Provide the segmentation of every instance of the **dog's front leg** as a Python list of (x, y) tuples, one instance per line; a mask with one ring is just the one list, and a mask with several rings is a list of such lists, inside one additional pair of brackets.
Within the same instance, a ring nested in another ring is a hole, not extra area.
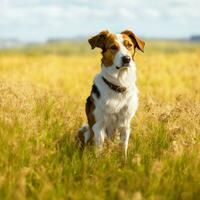
[(97, 147), (101, 152), (103, 148), (103, 145), (105, 137), (105, 130), (103, 126), (102, 127), (102, 123), (96, 123), (95, 125), (94, 123), (93, 129), (92, 127), (94, 133), (94, 137), (95, 143)]
[(121, 143), (121, 148), (122, 148), (124, 153), (125, 159), (127, 158), (127, 154), (128, 144), (130, 133), (130, 128), (129, 126), (127, 127), (123, 127), (119, 128), (120, 137)]

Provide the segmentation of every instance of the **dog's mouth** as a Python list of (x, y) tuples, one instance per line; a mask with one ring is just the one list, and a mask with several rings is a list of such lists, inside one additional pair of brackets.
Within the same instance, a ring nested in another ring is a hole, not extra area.
[(118, 67), (120, 66), (116, 66), (117, 71), (118, 70), (122, 69), (126, 69), (129, 68), (129, 65), (121, 65), (123, 66)]

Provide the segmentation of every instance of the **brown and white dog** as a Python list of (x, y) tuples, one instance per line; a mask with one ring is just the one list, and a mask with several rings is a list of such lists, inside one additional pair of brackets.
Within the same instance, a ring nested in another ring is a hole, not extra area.
[(104, 139), (107, 138), (112, 138), (117, 130), (120, 134), (120, 138), (124, 151), (126, 157), (127, 153), (128, 143), (130, 132), (130, 123), (138, 107), (138, 90), (136, 86), (136, 68), (134, 60), (134, 56), (137, 48), (138, 49), (143, 52), (144, 50), (145, 42), (138, 37), (131, 31), (126, 30), (118, 34), (114, 34), (107, 31), (103, 31), (88, 40), (91, 47), (93, 49), (97, 47), (102, 49), (102, 57), (101, 72), (97, 74), (94, 80), (90, 96), (87, 98), (86, 105), (86, 112), (88, 124), (79, 129), (76, 138), (83, 149), (86, 144), (94, 142), (99, 149), (103, 149)]

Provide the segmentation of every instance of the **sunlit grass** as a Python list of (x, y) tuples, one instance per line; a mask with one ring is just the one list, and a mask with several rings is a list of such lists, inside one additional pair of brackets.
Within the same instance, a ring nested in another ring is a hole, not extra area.
[(0, 52), (0, 199), (139, 199), (198, 199), (200, 195), (200, 112), (200, 81), (199, 77), (200, 71), (200, 46), (196, 44), (173, 42), (154, 42), (148, 41), (145, 53), (138, 53), (136, 57), (137, 67), (138, 86), (140, 91), (140, 98), (139, 109), (132, 123), (132, 135), (130, 140), (127, 163), (125, 165), (119, 156), (117, 141), (108, 146), (102, 156), (96, 156), (92, 148), (88, 148), (81, 157), (74, 144), (74, 136), (77, 130), (86, 120), (84, 109), (85, 100), (90, 91), (93, 78), (100, 68), (100, 57), (98, 49), (92, 52), (86, 44), (61, 44), (3, 51)]

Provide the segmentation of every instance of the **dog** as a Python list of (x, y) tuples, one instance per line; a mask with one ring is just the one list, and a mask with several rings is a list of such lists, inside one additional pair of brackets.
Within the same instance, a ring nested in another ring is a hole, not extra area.
[(85, 112), (86, 112), (88, 124), (82, 126), (77, 132), (76, 139), (82, 149), (88, 144), (95, 143), (99, 150), (102, 150), (105, 138), (112, 139), (114, 135), (118, 132), (120, 137), (120, 141), (124, 152), (125, 157), (127, 157), (128, 144), (130, 133), (130, 126), (131, 120), (135, 114), (138, 107), (138, 90), (136, 84), (136, 66), (134, 60), (134, 56), (137, 49), (144, 52), (145, 42), (128, 29), (118, 34), (114, 34), (106, 30), (105, 30), (90, 38), (88, 41), (92, 49), (97, 48), (102, 49), (101, 69), (100, 73), (95, 76), (90, 95), (86, 101)]

